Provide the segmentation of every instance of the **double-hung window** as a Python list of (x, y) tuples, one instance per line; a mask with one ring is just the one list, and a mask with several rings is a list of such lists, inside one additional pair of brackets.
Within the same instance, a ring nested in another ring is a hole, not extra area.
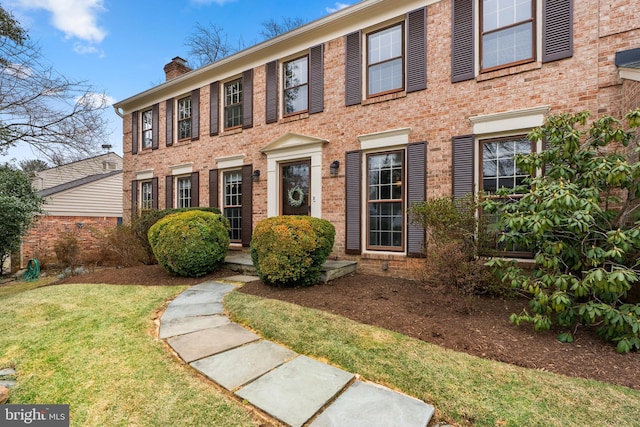
[(191, 201), (192, 197), (191, 194), (191, 177), (187, 176), (188, 177), (179, 177), (176, 179), (177, 195), (177, 208), (186, 208), (191, 207)]
[(153, 111), (154, 110), (150, 109), (142, 112), (142, 149), (152, 148), (153, 139), (152, 141), (153, 133)]
[(243, 114), (242, 106), (243, 94), (242, 79), (240, 78), (227, 83), (224, 86), (224, 124), (225, 130), (242, 126)]
[(140, 191), (141, 193), (140, 208), (142, 211), (151, 210), (153, 207), (153, 189), (151, 181), (142, 181)]
[(535, 6), (536, 0), (481, 0), (481, 47), (482, 57), (481, 68), (486, 70), (502, 66), (531, 61), (535, 59)]
[(178, 139), (181, 140), (191, 138), (192, 134), (192, 114), (191, 97), (187, 96), (178, 100), (177, 104), (178, 110)]
[(308, 55), (288, 62), (283, 63), (283, 70), (284, 76), (283, 80), (284, 84), (283, 101), (284, 115), (294, 114), (304, 112), (308, 110), (308, 92), (309, 72)]
[(379, 250), (400, 251), (404, 250), (404, 219), (405, 215), (403, 182), (404, 178), (404, 150), (384, 153), (374, 153), (367, 155), (367, 217), (368, 229), (367, 248), (373, 250)]
[(223, 173), (224, 186), (223, 209), (223, 214), (230, 222), (230, 238), (231, 242), (242, 242), (242, 171), (237, 170)]
[(401, 90), (404, 88), (404, 58), (403, 23), (371, 33), (367, 37), (367, 92), (369, 96), (383, 94), (389, 92)]

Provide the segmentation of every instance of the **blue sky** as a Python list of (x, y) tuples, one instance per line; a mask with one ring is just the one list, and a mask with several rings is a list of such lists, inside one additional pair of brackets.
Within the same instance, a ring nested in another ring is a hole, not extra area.
[[(279, 21), (284, 17), (301, 18), (309, 22), (354, 3), (359, 0), (307, 0), (294, 2), (262, 0), (4, 0), (1, 5), (12, 14), (28, 32), (31, 41), (40, 46), (46, 63), (73, 81), (85, 81), (93, 86), (97, 92), (104, 92), (111, 103), (122, 100), (163, 82), (164, 78), (163, 66), (176, 56), (187, 57), (188, 49), (184, 44), (188, 36), (193, 35), (195, 24), (208, 25), (212, 23), (222, 27), (232, 45), (241, 39), (246, 48), (263, 40), (259, 34), (262, 22), (272, 19)], [(113, 146), (112, 151), (122, 154), (122, 125), (121, 120), (111, 108), (106, 112), (111, 133), (109, 142)], [(10, 150), (8, 155), (0, 157), (0, 162), (37, 158), (28, 147), (18, 147)]]

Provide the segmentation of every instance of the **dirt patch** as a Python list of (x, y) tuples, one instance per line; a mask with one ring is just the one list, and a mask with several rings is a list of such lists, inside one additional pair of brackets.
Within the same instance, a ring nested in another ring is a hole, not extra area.
[[(359, 322), (378, 326), (454, 350), (523, 367), (552, 372), (569, 376), (594, 379), (640, 390), (640, 353), (618, 354), (613, 346), (602, 341), (591, 331), (579, 329), (572, 344), (563, 344), (556, 340), (557, 331), (535, 333), (530, 325), (516, 327), (509, 322), (509, 315), (527, 306), (525, 299), (471, 298), (442, 287), (429, 287), (415, 281), (355, 274), (328, 283), (305, 288), (273, 288), (258, 281), (244, 286), (241, 292), (284, 301), (337, 314)], [(195, 279), (174, 277), (156, 265), (119, 269), (107, 269), (65, 279), (57, 283), (91, 283), (134, 284), (154, 286), (171, 285), (191, 285), (218, 278), (238, 274), (228, 270), (221, 270), (207, 276)]]

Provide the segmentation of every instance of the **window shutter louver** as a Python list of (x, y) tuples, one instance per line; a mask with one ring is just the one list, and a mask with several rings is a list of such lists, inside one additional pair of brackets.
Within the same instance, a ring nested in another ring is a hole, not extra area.
[(159, 124), (159, 104), (155, 103), (152, 108), (152, 150), (155, 150), (159, 148), (159, 128), (158, 130)]
[(244, 129), (253, 127), (253, 69), (249, 69), (251, 70), (244, 71), (242, 75), (242, 93), (243, 127)]
[(198, 207), (200, 206), (199, 201), (199, 172), (192, 172), (190, 177), (191, 185), (191, 207)]
[(152, 191), (152, 208), (155, 210), (159, 209), (158, 208), (158, 179), (159, 178), (155, 177), (151, 179)]
[(209, 171), (209, 206), (219, 208), (218, 178), (218, 169), (214, 169)]
[(170, 99), (166, 101), (166, 115), (165, 119), (166, 127), (166, 146), (173, 146), (173, 120), (174, 100)]
[(132, 122), (132, 154), (137, 154), (138, 150), (138, 111), (133, 111), (132, 114), (131, 118)]
[(247, 247), (250, 245), (252, 234), (252, 172), (253, 168), (252, 165), (244, 165), (242, 168), (242, 200), (241, 225), (242, 229), (241, 234), (242, 246)]
[(407, 46), (406, 73), (407, 85), (406, 90), (408, 93), (426, 89), (427, 85), (426, 81), (427, 77), (426, 62), (426, 7), (407, 13)]
[(361, 42), (361, 31), (346, 35), (345, 44), (345, 106), (357, 105), (361, 103), (362, 93)]
[(138, 185), (138, 181), (136, 180), (132, 180), (131, 183), (131, 216), (132, 220), (136, 218), (138, 206), (137, 205), (138, 197), (137, 193)]
[(360, 151), (352, 151), (346, 153), (345, 166), (345, 197), (346, 215), (345, 220), (346, 224), (345, 239), (345, 253), (350, 254), (361, 254), (361, 217), (362, 213), (361, 204), (361, 179), (362, 181), (361, 171), (362, 163)]
[(312, 114), (322, 112), (324, 108), (324, 68), (323, 64), (324, 54), (324, 44), (310, 48), (309, 53), (309, 113)]
[(173, 206), (173, 176), (166, 176), (165, 181), (166, 188), (165, 189), (165, 208), (170, 210)]
[(266, 64), (266, 123), (268, 124), (277, 122), (278, 118), (278, 61), (276, 60)]
[(567, 58), (573, 56), (573, 0), (543, 0), (543, 19), (542, 42), (543, 47), (542, 60), (543, 63)]
[(192, 129), (191, 127), (192, 132), (191, 139), (194, 140), (199, 139), (199, 121), (200, 93), (200, 89), (194, 89), (191, 94), (191, 104), (192, 114), (191, 118), (192, 122)]
[[(426, 198), (426, 152), (427, 142), (420, 142), (407, 145), (407, 206), (408, 208), (417, 203), (424, 202)], [(407, 231), (408, 231), (407, 255), (410, 257), (423, 257), (425, 253), (424, 251), (425, 229), (408, 221)]]
[(219, 134), (219, 103), (220, 105), (219, 97), (220, 83), (217, 81), (210, 84), (210, 135), (214, 136)]
[(475, 0), (454, 0), (452, 3), (452, 45), (451, 79), (452, 83), (473, 79), (475, 75), (474, 63), (475, 59), (474, 55), (474, 36), (475, 32), (474, 19), (474, 10)]
[(468, 194), (474, 194), (474, 139), (473, 135), (465, 135), (463, 136), (457, 136), (452, 138), (453, 172), (452, 170), (453, 182), (453, 196), (457, 199), (463, 198)]

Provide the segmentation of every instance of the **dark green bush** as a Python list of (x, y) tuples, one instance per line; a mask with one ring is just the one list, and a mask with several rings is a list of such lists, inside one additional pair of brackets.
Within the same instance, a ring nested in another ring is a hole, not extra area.
[(208, 207), (195, 207), (193, 208), (179, 208), (159, 210), (150, 210), (133, 219), (131, 226), (133, 232), (139, 241), (146, 254), (141, 261), (145, 264), (149, 265), (158, 263), (155, 257), (150, 243), (148, 239), (148, 231), (157, 221), (168, 215), (187, 211), (198, 210), (220, 214), (221, 212), (218, 208)]
[(168, 215), (158, 221), (149, 229), (148, 238), (156, 258), (163, 267), (172, 274), (180, 276), (193, 277), (199, 277), (214, 271), (224, 260), (230, 242), (229, 235), (229, 222), (225, 217), (219, 214), (197, 210), (184, 212)]
[(278, 286), (309, 286), (315, 284), (319, 281), (322, 267), (332, 250), (335, 236), (335, 228), (329, 221), (307, 216), (281, 216), (268, 218), (259, 222), (254, 229), (250, 250), (253, 263), (260, 278), (266, 283)]

